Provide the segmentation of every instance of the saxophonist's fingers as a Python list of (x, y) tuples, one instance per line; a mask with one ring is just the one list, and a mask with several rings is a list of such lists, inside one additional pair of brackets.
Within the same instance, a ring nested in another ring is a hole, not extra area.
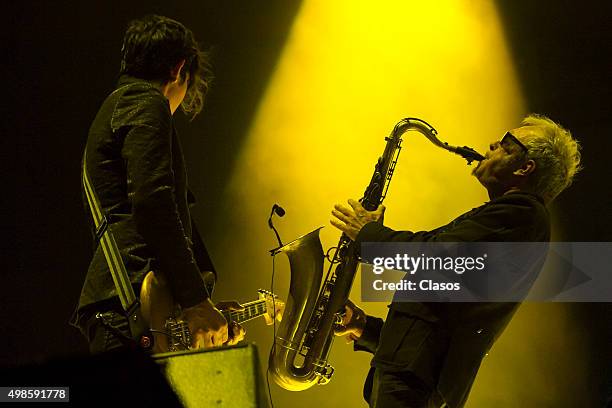
[(335, 325), (334, 328), (334, 334), (337, 336), (343, 336), (347, 334), (348, 334), (349, 330), (346, 326), (340, 325)]
[(374, 214), (376, 218), (376, 221), (383, 222), (386, 208), (385, 206), (381, 204), (381, 205), (377, 206), (379, 207), (375, 210)]
[(340, 222), (334, 219), (331, 219), (330, 222), (333, 226), (337, 228), (343, 232), (347, 232), (348, 228), (347, 228), (346, 224)]
[(353, 240), (355, 240), (357, 235), (357, 231), (355, 229), (351, 228), (345, 224), (336, 220), (332, 219), (331, 218), (330, 222), (333, 226), (337, 228), (341, 231), (345, 233), (347, 236)]
[(352, 318), (352, 310), (347, 306), (345, 306), (345, 310), (340, 314), (338, 314), (336, 318), (336, 322), (334, 325), (334, 331), (337, 336), (342, 336), (348, 333), (350, 329), (349, 328)]
[(341, 204), (336, 204), (334, 207), (335, 210), (339, 212), (340, 212), (346, 216), (351, 217), (355, 214), (353, 210)]
[(343, 214), (336, 212), (332, 211), (332, 214), (345, 224), (345, 229), (341, 230), (346, 233), (350, 236), (355, 235), (359, 231), (361, 227), (358, 222), (352, 217), (348, 217)]
[(365, 210), (361, 203), (358, 201), (353, 199), (349, 199), (348, 202), (355, 212), (355, 213), (360, 214), (364, 212), (365, 212)]
[(333, 210), (332, 211), (332, 215), (341, 221), (348, 225), (350, 225), (352, 220), (350, 216), (343, 213), (335, 209)]
[(357, 307), (350, 299), (347, 299), (345, 306), (345, 310), (348, 315), (349, 312), (352, 316), (353, 311), (358, 308)]

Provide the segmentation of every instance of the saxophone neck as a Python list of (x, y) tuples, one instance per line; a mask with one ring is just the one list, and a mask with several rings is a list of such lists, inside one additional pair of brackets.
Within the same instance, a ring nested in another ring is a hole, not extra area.
[(425, 121), (417, 118), (408, 117), (401, 120), (396, 124), (393, 130), (392, 135), (400, 135), (410, 130), (415, 130), (419, 131), (424, 134), (430, 134), (435, 137), (437, 135), (437, 131), (429, 124)]
[(485, 157), (472, 148), (467, 146), (453, 146), (441, 141), (438, 137), (438, 132), (429, 124), (423, 120), (416, 118), (405, 118), (396, 124), (392, 134), (395, 137), (404, 133), (410, 130), (415, 130), (421, 133), (435, 145), (446, 150), (461, 156), (466, 160), (469, 165), (473, 161), (482, 161)]

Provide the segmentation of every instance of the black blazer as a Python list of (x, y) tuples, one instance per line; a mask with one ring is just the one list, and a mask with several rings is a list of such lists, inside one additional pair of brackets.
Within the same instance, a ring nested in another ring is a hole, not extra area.
[[(103, 103), (90, 127), (86, 149), (86, 163), (90, 181), (110, 222), (110, 228), (116, 240), (132, 283), (137, 289), (148, 271), (155, 270), (164, 274), (174, 297), (184, 307), (194, 306), (209, 296), (200, 272), (216, 272), (191, 217), (189, 207), (195, 200), (188, 189), (183, 153), (176, 132), (168, 101), (158, 88), (150, 82), (122, 75), (116, 90)], [(94, 308), (101, 302), (107, 303), (116, 299), (116, 291), (101, 247), (96, 246), (83, 287), (73, 322), (78, 323), (80, 310)], [(84, 199), (87, 216), (93, 229), (89, 207)]]
[[(390, 317), (385, 323), (380, 319), (368, 316), (363, 336), (355, 345), (355, 350), (365, 350), (375, 353), (372, 365), (382, 367), (410, 367), (417, 356), (400, 352), (397, 348), (407, 330), (401, 316), (413, 317), (441, 326), (451, 337), (436, 388), (451, 408), (464, 406), (482, 359), (506, 326), (518, 307), (518, 303), (431, 303), (395, 302), (390, 305)], [(540, 197), (527, 193), (517, 192), (504, 195), (466, 213), (444, 226), (431, 231), (410, 232), (393, 230), (375, 222), (365, 225), (359, 233), (356, 242), (485, 242), (548, 242), (550, 238), (550, 216)]]

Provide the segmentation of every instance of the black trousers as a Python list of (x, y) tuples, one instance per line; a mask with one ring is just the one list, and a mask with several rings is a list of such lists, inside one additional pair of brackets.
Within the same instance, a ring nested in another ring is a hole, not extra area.
[(444, 401), (438, 393), (413, 373), (409, 371), (391, 372), (372, 367), (369, 372), (364, 388), (364, 397), (369, 404), (370, 408), (441, 408), (445, 407)]
[(436, 388), (441, 370), (449, 345), (450, 334), (448, 330), (442, 325), (424, 320), (418, 317), (394, 310), (390, 310), (382, 330), (378, 346), (373, 361), (373, 366), (370, 370), (364, 386), (364, 397), (369, 404), (371, 408), (438, 408), (444, 406), (443, 398), (439, 394)]

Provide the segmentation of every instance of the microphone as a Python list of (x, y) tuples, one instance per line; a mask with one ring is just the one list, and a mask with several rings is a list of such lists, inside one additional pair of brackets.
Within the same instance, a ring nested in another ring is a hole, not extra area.
[(284, 246), (276, 229), (273, 224), (272, 219), (275, 213), (277, 216), (282, 217), (284, 216), (286, 212), (282, 207), (277, 204), (274, 204), (271, 211), (270, 215), (268, 219), (268, 225), (274, 232), (276, 237), (279, 244), (278, 248), (275, 249), (270, 251), (273, 254), (280, 248)]
[(279, 217), (283, 217), (284, 216), (286, 212), (285, 211), (282, 207), (277, 204), (274, 204), (272, 208), (272, 212), (277, 214)]

